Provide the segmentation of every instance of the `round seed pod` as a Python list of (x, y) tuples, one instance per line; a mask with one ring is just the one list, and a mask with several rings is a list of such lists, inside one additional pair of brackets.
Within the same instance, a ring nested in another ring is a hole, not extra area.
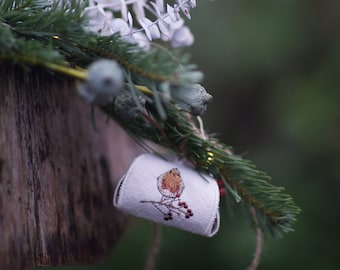
[(206, 111), (208, 103), (212, 100), (212, 97), (201, 84), (194, 84), (192, 85), (185, 88), (177, 89), (176, 90), (171, 92), (171, 93), (173, 97), (177, 102), (178, 107), (183, 110), (189, 112), (193, 115), (196, 116), (200, 116)]
[(78, 91), (85, 101), (91, 104), (100, 106), (107, 105), (113, 102), (114, 98), (121, 93), (123, 87), (124, 81), (124, 76), (123, 71), (120, 65), (115, 61), (103, 59), (100, 59), (91, 64), (88, 69), (88, 75), (86, 81), (79, 84)]
[(121, 118), (128, 121), (131, 120), (141, 120), (142, 116), (141, 117), (141, 113), (145, 111), (145, 107), (146, 101), (142, 96), (138, 96), (138, 105), (132, 96), (129, 92), (126, 92), (116, 97), (115, 101), (114, 102), (115, 113)]

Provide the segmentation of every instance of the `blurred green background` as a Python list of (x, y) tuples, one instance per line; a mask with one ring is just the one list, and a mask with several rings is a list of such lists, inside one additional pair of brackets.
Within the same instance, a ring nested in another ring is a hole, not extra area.
[[(192, 56), (192, 62), (197, 63), (206, 76), (203, 85), (215, 97), (204, 117), (206, 130), (211, 133), (215, 133), (223, 142), (234, 147), (235, 152), (254, 162), (258, 167), (272, 175), (274, 185), (284, 186), (303, 210), (299, 216), (294, 233), (290, 233), (280, 240), (266, 238), (263, 256), (259, 269), (322, 270), (340, 269), (339, 231), (340, 215), (339, 207), (340, 173), (340, 0), (198, 0), (196, 9), (192, 10), (192, 20), (188, 22), (196, 39), (194, 46), (188, 49)], [(194, 269), (198, 270), (245, 269), (251, 261), (255, 245), (255, 235), (242, 215), (236, 210), (232, 218), (222, 204), (221, 230), (214, 238), (208, 239), (169, 228), (163, 228), (161, 252), (157, 261), (157, 269)], [(102, 266), (90, 266), (54, 268), (66, 270), (115, 269), (143, 269), (151, 237), (151, 225), (148, 221), (134, 220), (110, 258)]]

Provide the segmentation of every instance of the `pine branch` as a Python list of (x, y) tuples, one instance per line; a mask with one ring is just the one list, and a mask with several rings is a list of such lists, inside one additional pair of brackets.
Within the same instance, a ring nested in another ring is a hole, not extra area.
[(250, 209), (254, 207), (258, 216), (259, 225), (263, 231), (269, 231), (273, 236), (278, 237), (285, 233), (293, 230), (293, 225), (300, 210), (295, 204), (291, 196), (282, 193), (283, 189), (275, 186), (269, 183), (270, 177), (265, 173), (257, 169), (251, 162), (231, 153), (229, 148), (214, 138), (203, 138), (194, 126), (190, 116), (186, 113), (178, 110), (174, 105), (169, 103), (165, 106), (168, 119), (164, 120), (158, 116), (152, 104), (146, 105), (146, 112), (142, 113), (143, 117), (136, 118), (133, 122), (131, 118), (127, 121), (116, 113), (114, 106), (109, 106), (103, 107), (104, 111), (111, 116), (130, 132), (134, 134), (164, 146), (175, 151), (178, 156), (186, 158), (193, 163), (197, 170), (210, 174), (216, 179), (224, 179), (229, 186), (242, 198), (241, 204), (247, 208), (252, 221)]
[[(115, 119), (134, 137), (147, 139), (173, 150), (177, 155), (190, 160), (197, 170), (211, 175), (215, 178), (223, 180), (228, 190), (229, 197), (241, 198), (246, 209), (256, 209), (257, 219), (262, 231), (270, 231), (275, 237), (292, 230), (293, 225), (300, 210), (289, 195), (282, 193), (283, 189), (272, 185), (267, 174), (258, 170), (251, 162), (231, 153), (228, 147), (212, 137), (204, 137), (194, 125), (192, 116), (182, 110), (193, 112), (192, 103), (196, 97), (203, 98), (195, 84), (202, 79), (202, 75), (194, 65), (188, 64), (188, 57), (177, 51), (170, 52), (158, 46), (148, 51), (142, 50), (136, 45), (125, 42), (117, 35), (106, 37), (99, 37), (84, 30), (88, 19), (84, 15), (84, 6), (75, 0), (61, 2), (48, 5), (44, 0), (1, 0), (0, 5), (0, 61), (9, 61), (28, 67), (32, 65), (42, 66), (50, 70), (62, 73), (72, 78), (86, 81), (87, 73), (86, 66), (100, 58), (115, 59), (124, 69), (126, 89), (132, 99), (132, 104), (128, 103), (129, 107), (119, 111), (123, 97), (117, 97), (115, 103), (101, 108), (109, 115)], [(124, 115), (132, 110), (133, 117)]]
[[(156, 47), (148, 51), (143, 50), (136, 45), (124, 41), (117, 35), (106, 37), (99, 37), (85, 30), (87, 19), (84, 15), (84, 5), (81, 5), (75, 0), (48, 5), (42, 0), (30, 0), (24, 1), (4, 0), (0, 6), (0, 18), (2, 22), (0, 26), (0, 33), (4, 33), (0, 38), (0, 60), (5, 60), (24, 65), (40, 65), (56, 71), (65, 73), (76, 78), (84, 77), (77, 72), (73, 72), (69, 67), (70, 65), (83, 68), (99, 58), (114, 59), (124, 67), (135, 84), (147, 86), (153, 93), (160, 115), (165, 116), (163, 107), (160, 101), (169, 98), (171, 91), (178, 91), (174, 87), (186, 87), (201, 80), (203, 74), (193, 65), (188, 63), (189, 58), (177, 51), (171, 53), (163, 48)], [(165, 82), (171, 85), (170, 89), (158, 86)]]
[[(109, 37), (100, 37), (89, 43), (86, 47), (79, 44), (79, 47), (86, 52), (94, 56), (91, 62), (97, 57), (102, 57), (115, 60), (130, 72), (133, 78), (136, 83), (147, 85), (150, 81), (160, 83), (165, 81), (175, 85), (187, 85), (199, 82), (202, 78), (201, 72), (197, 71), (195, 65), (188, 65), (187, 62), (189, 60), (188, 56), (183, 55), (178, 51), (177, 56), (175, 51), (170, 54), (170, 52), (162, 48), (156, 47), (148, 51), (142, 50), (134, 44), (127, 43), (121, 40), (117, 34)], [(89, 61), (88, 59), (84, 59), (83, 62)]]
[[(145, 84), (151, 81), (162, 82), (167, 81), (174, 85), (185, 85), (196, 83), (201, 80), (202, 74), (196, 70), (195, 65), (187, 65), (188, 57), (174, 51), (170, 55), (170, 52), (162, 48), (156, 47), (148, 51), (143, 50), (135, 44), (128, 43), (124, 41), (117, 35), (105, 37), (99, 37), (84, 30), (87, 23), (87, 19), (84, 15), (84, 5), (80, 4), (75, 0), (61, 4), (55, 3), (46, 7), (45, 1), (37, 0), (21, 1), (20, 5), (15, 0), (4, 0), (0, 6), (0, 18), (2, 22), (0, 29), (11, 33), (13, 39), (19, 39), (28, 41), (33, 39), (40, 43), (47, 48), (52, 48), (59, 54), (63, 55), (66, 61), (76, 63), (82, 67), (86, 66), (98, 58), (107, 58), (116, 60), (124, 66), (131, 74), (136, 83)], [(8, 52), (14, 48), (14, 44), (8, 47), (8, 40), (4, 37), (0, 37), (0, 44), (8, 48)], [(33, 52), (37, 58), (41, 50), (32, 50), (25, 55), (29, 56)], [(11, 54), (14, 61), (17, 52)], [(53, 54), (52, 50), (44, 53), (49, 53)], [(24, 5), (26, 5), (26, 8), (19, 8)], [(41, 62), (46, 58), (41, 57)], [(22, 48), (26, 45), (22, 43)]]
[[(66, 57), (68, 56), (82, 54), (81, 50), (77, 47), (77, 43), (82, 43), (84, 39), (89, 40), (94, 36), (90, 34), (85, 34), (83, 27), (86, 22), (86, 18), (82, 16), (84, 7), (74, 0), (63, 5), (56, 3), (52, 5), (46, 5), (46, 1), (38, 0), (21, 1), (21, 6), (16, 7), (19, 1), (9, 0), (4, 0), (0, 7), (0, 18), (2, 22), (1, 27), (6, 28), (11, 32), (14, 38), (21, 41), (18, 48), (13, 47), (14, 51), (11, 58), (16, 62), (15, 56), (17, 53), (16, 49), (22, 49), (22, 53), (18, 53), (29, 57), (33, 54), (42, 61), (46, 60), (45, 55), (49, 53), (53, 55), (57, 53)], [(33, 40), (41, 46), (46, 48), (46, 50), (30, 50), (25, 53), (26, 43)], [(0, 45), (7, 43), (0, 36)]]

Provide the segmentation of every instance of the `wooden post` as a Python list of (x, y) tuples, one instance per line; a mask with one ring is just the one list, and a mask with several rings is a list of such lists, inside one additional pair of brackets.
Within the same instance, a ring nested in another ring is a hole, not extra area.
[(113, 247), (123, 232), (126, 218), (113, 207), (112, 202), (113, 190), (119, 179), (140, 150), (113, 121), (107, 122), (107, 117), (96, 109), (95, 120), (97, 131), (92, 127), (90, 106), (77, 95), (74, 83), (58, 75), (53, 76), (41, 70), (25, 71), (17, 67), (1, 64), (0, 69), (0, 265), (2, 270), (31, 269), (35, 266), (58, 265), (81, 263), (93, 263), (101, 261)]

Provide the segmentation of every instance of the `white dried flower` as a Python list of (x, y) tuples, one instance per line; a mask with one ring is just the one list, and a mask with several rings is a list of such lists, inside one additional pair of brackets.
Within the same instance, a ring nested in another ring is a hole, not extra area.
[[(173, 47), (179, 47), (188, 46), (192, 44), (194, 40), (189, 28), (184, 25), (184, 21), (181, 17), (181, 12), (190, 19), (190, 10), (196, 6), (196, 0), (176, 0), (176, 4), (172, 6), (162, 0), (90, 0), (88, 7), (85, 8), (85, 12), (89, 19), (89, 24), (87, 28), (90, 31), (95, 32), (103, 36), (107, 36), (119, 33), (122, 38), (129, 42), (136, 43), (145, 49), (149, 49), (149, 41), (160, 39), (170, 42)], [(146, 11), (151, 14), (152, 18), (146, 18)]]
[(194, 38), (188, 27), (184, 26), (174, 31), (173, 36), (171, 40), (171, 44), (173, 48), (188, 46), (192, 44), (194, 40)]
[(103, 106), (112, 103), (115, 97), (121, 93), (124, 81), (124, 77), (122, 69), (117, 62), (110, 60), (102, 59), (96, 61), (90, 65), (88, 69), (87, 80), (79, 84), (78, 89), (79, 94), (90, 104)]

